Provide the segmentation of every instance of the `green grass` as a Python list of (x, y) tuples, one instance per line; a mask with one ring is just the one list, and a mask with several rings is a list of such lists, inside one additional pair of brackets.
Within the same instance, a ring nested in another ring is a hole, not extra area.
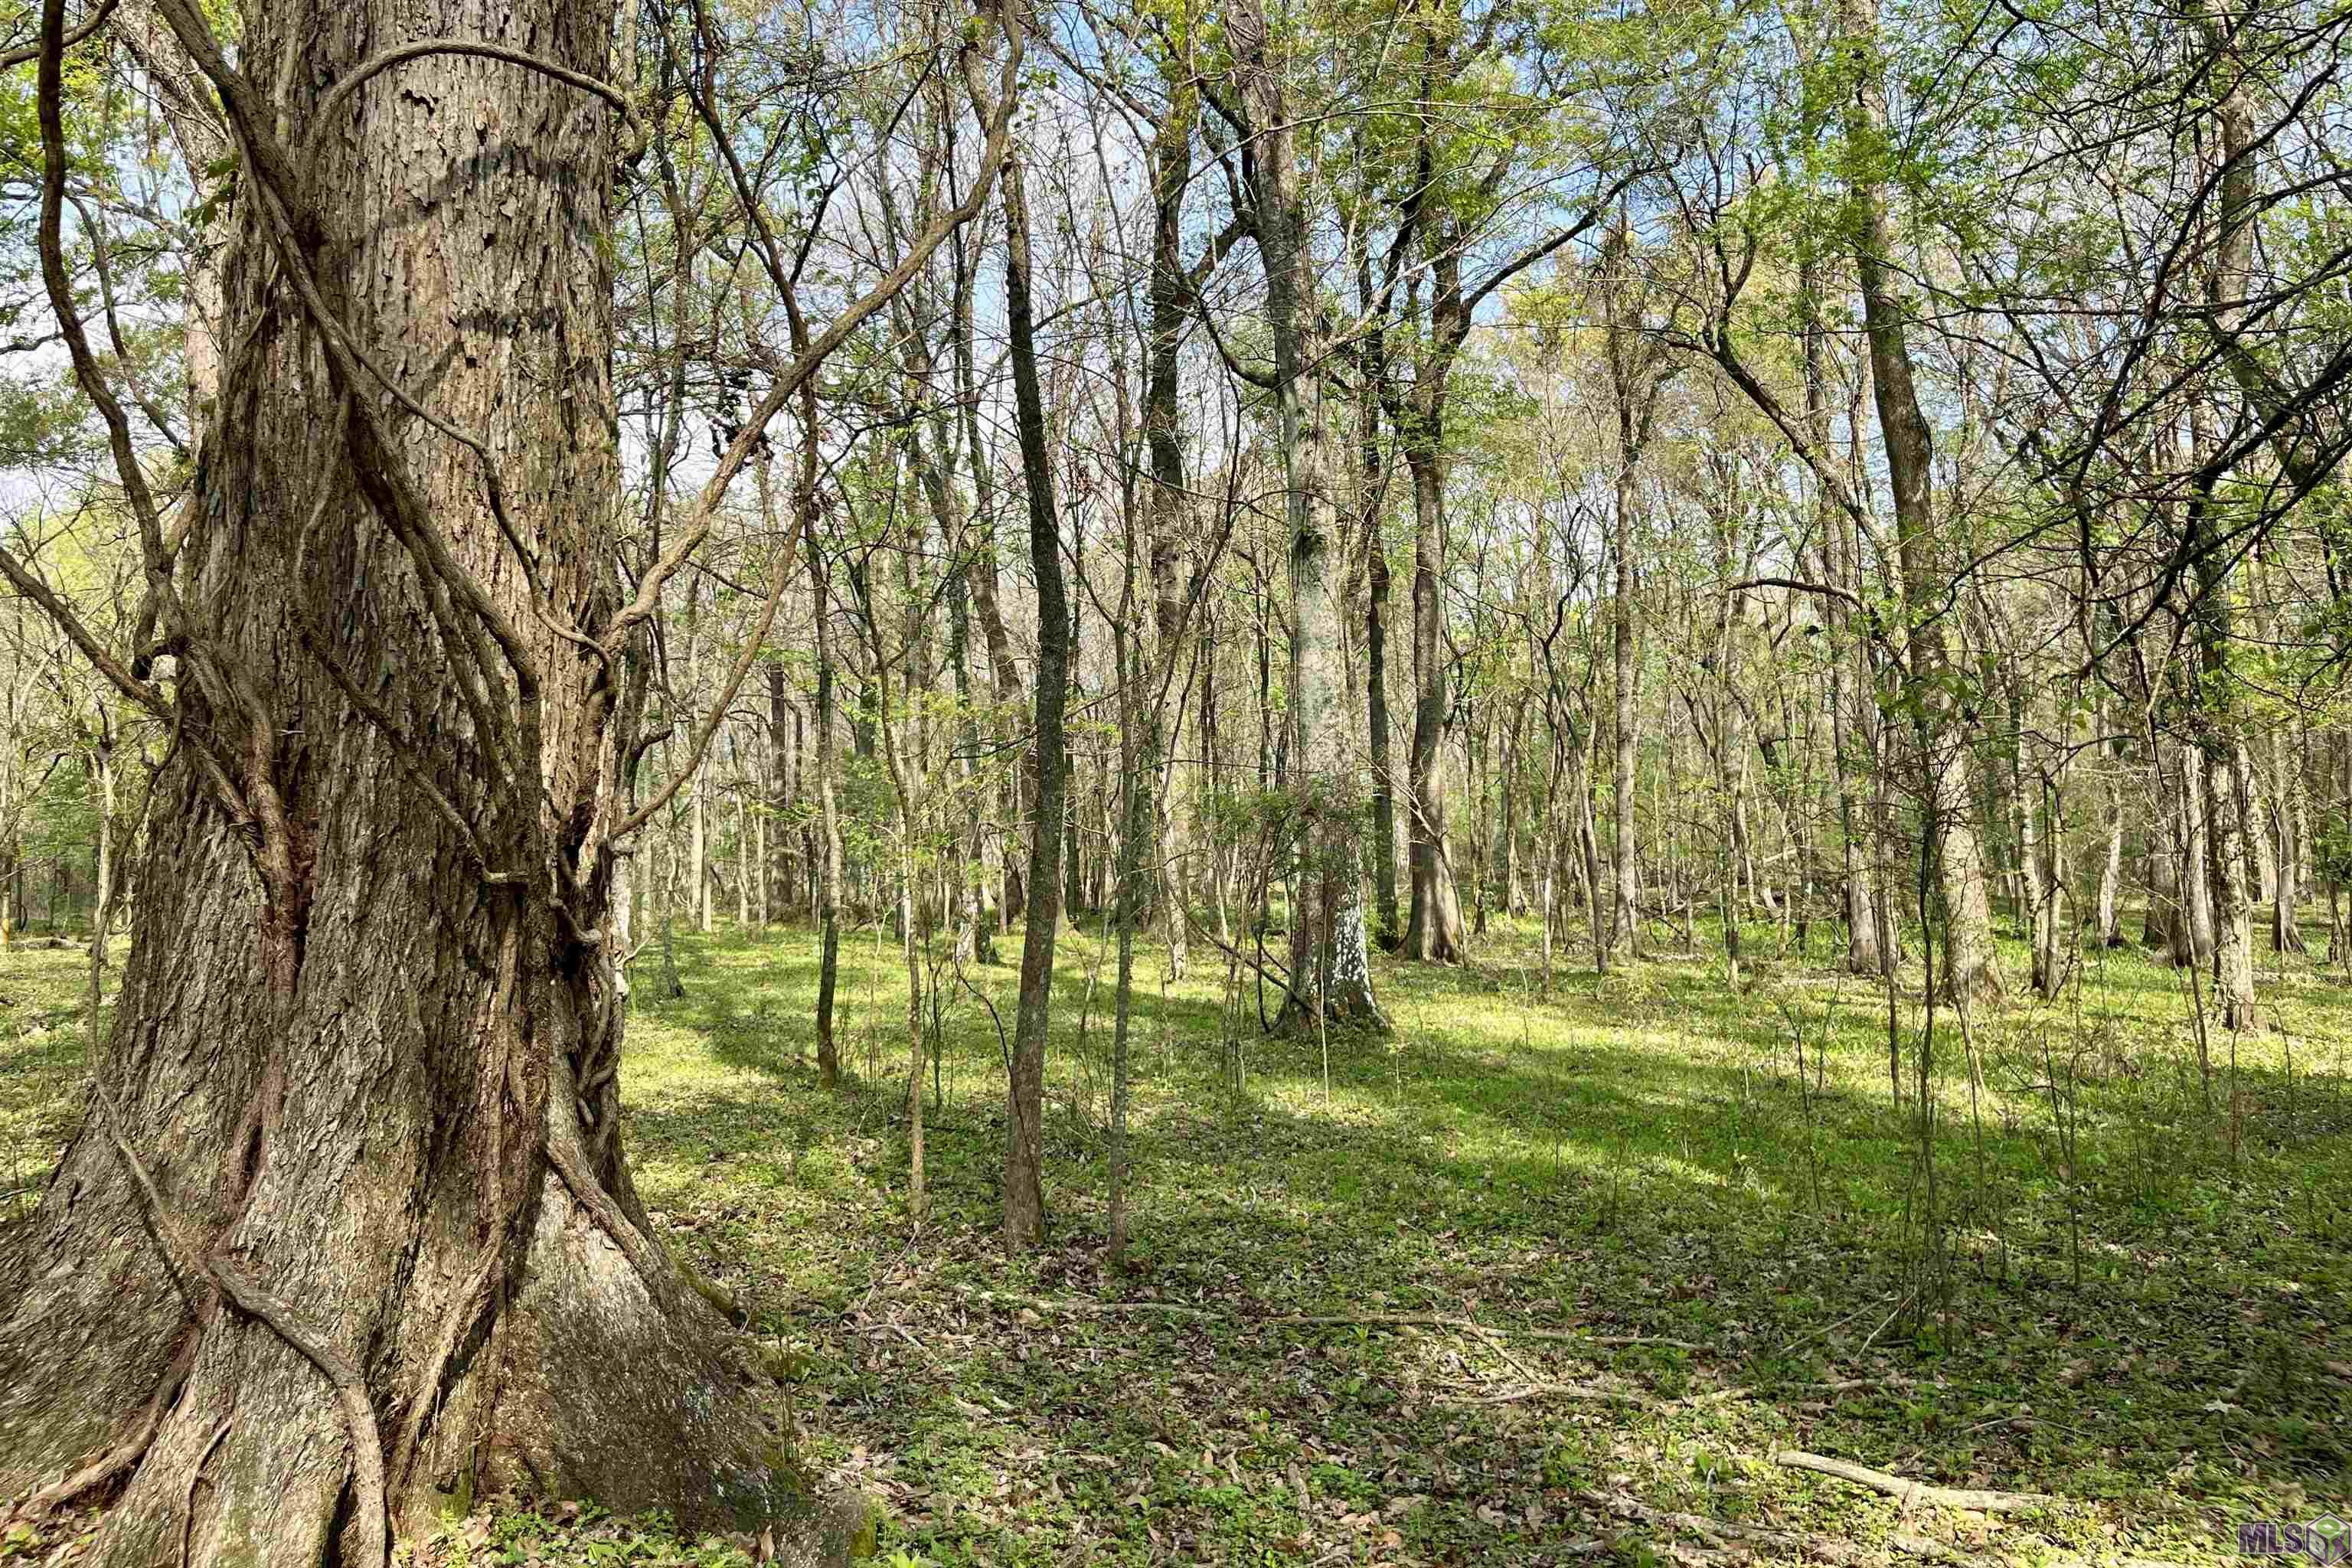
[[(931, 1219), (918, 1229), (906, 1215), (904, 969), (871, 928), (844, 944), (840, 1028), (852, 1081), (826, 1095), (813, 1073), (814, 940), (803, 930), (681, 941), (682, 1000), (635, 1005), (625, 1082), (638, 1185), (678, 1250), (727, 1288), (798, 1377), (793, 1401), (809, 1451), (884, 1502), (884, 1557), (940, 1564), (1685, 1562), (1722, 1544), (1651, 1510), (1881, 1548), (1897, 1534), (2017, 1564), (2233, 1559), (2239, 1519), (2306, 1519), (2352, 1501), (2352, 997), (2305, 959), (2263, 970), (2275, 1031), (2198, 1050), (2181, 977), (2129, 952), (2087, 955), (2080, 986), (2056, 1004), (2018, 999), (1970, 1020), (1977, 1068), (1948, 1010), (1937, 1014), (1932, 1227), (1911, 1081), (1922, 1018), (1916, 995), (1898, 999), (1907, 1103), (1890, 1104), (1885, 992), (1794, 955), (1763, 963), (1734, 994), (1717, 955), (1663, 956), (1603, 978), (1563, 969), (1542, 1002), (1528, 930), (1495, 931), (1473, 970), (1375, 965), (1396, 1038), (1330, 1040), (1328, 1093), (1319, 1046), (1260, 1038), (1252, 997), (1229, 1010), (1210, 952), (1162, 996), (1160, 949), (1139, 962), (1132, 1269), (1108, 1279), (1102, 1251), (1111, 978), (1092, 925), (1062, 941), (1046, 1120), (1050, 1246), (1008, 1262), (993, 1240), (1003, 1133), (1001, 1046), (988, 1010), (944, 972), (936, 1080), (927, 1086)], [(32, 952), (0, 958), (15, 1032), (0, 1044), (0, 1157), (39, 1169), (72, 1117), (73, 1032), (23, 1028), (51, 988), (69, 1005), (79, 959)], [(726, 1549), (640, 1528), (507, 1513), (438, 1548), (447, 1561), (717, 1561)], [(2053, 1507), (2000, 1521), (1916, 1509), (1769, 1461), (1793, 1447), (1934, 1482), (2051, 1493)], [(1280, 1325), (1271, 1317), (1386, 1313), (1686, 1342), (1697, 1351), (1377, 1324)], [(1010, 1026), (1014, 976), (1003, 967), (968, 973)], [(1790, 1555), (1786, 1534), (1748, 1542), (1765, 1559)]]

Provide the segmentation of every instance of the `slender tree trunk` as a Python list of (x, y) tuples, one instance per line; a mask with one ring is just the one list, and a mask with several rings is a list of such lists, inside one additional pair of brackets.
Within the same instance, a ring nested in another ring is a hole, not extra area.
[[(1444, 568), (1444, 500), (1433, 433), (1408, 436), (1405, 443), (1415, 510), (1414, 566), (1412, 588), (1415, 696), (1411, 753), (1410, 904), (1402, 952), (1406, 958), (1452, 963), (1465, 959), (1467, 940), (1453, 867), (1445, 751), (1449, 697), (1439, 585)], [(1417, 431), (1435, 417), (1428, 408), (1415, 407), (1411, 426)]]
[(1634, 574), (1633, 562), (1633, 477), (1629, 456), (1622, 460), (1616, 485), (1613, 541), (1614, 577), (1612, 613), (1612, 662), (1614, 689), (1613, 820), (1615, 832), (1608, 952), (1613, 956), (1629, 960), (1638, 953), (1638, 865), (1634, 817), (1634, 773), (1637, 742), (1634, 679)]
[(815, 1052), (821, 1088), (830, 1089), (838, 1083), (840, 1064), (835, 1016), (838, 973), (841, 907), (844, 895), (844, 848), (835, 784), (839, 770), (835, 673), (830, 565), (819, 532), (816, 486), (820, 454), (814, 381), (802, 393), (803, 444), (793, 500), (810, 581), (815, 658), (814, 715), (816, 743), (816, 780), (819, 812), (819, 864), (814, 878), (819, 947), (818, 991), (814, 1021)]
[(1042, 1092), (1062, 893), (1061, 858), (1066, 813), (1067, 763), (1065, 728), (1071, 618), (1062, 564), (1050, 454), (1036, 363), (1028, 218), (1018, 154), (1008, 162), (1002, 181), (1006, 226), (1006, 289), (1015, 398), (1015, 422), (1026, 485), (1030, 560), (1037, 585), (1038, 646), (1034, 693), (1035, 805), (1026, 879), (1029, 900), (1023, 945), (1018, 1010), (1009, 1069), (1006, 1159), (1003, 1178), (1003, 1237), (1008, 1251), (1024, 1251), (1042, 1243), (1045, 1225), (1042, 1180)]
[[(2123, 782), (2124, 758), (2120, 742), (2099, 747), (2105, 764), (2101, 782), (2104, 846), (2095, 909), (2096, 942), (2112, 950), (2126, 945), (2122, 924), (2121, 901), (2126, 839), (2126, 819)], [(2094, 727), (2103, 734), (2111, 720), (2110, 704), (2100, 701), (2094, 708)]]
[[(1931, 511), (1932, 434), (1918, 400), (1894, 261), (1894, 234), (1879, 184), (1866, 180), (1854, 189), (1858, 229), (1855, 258), (1864, 311), (1874, 394), (1895, 503), (1898, 551), (1906, 596), (1914, 617), (1910, 650), (1927, 808), (1931, 812), (1943, 929), (1939, 984), (1947, 995), (1964, 1002), (1996, 999), (2000, 991), (1990, 916), (1983, 845), (1974, 802), (1975, 767), (1940, 613), (1942, 573)], [(1874, 67), (1863, 72), (1849, 112), (1858, 131), (1874, 142), (1885, 131), (1884, 88)], [(1846, 0), (1843, 24), (1851, 43), (1874, 51), (1876, 44), (1875, 0)]]
[(736, 906), (736, 918), (740, 928), (749, 928), (751, 917), (751, 899), (752, 883), (758, 873), (758, 863), (753, 852), (753, 842), (742, 788), (739, 786), (734, 792)]
[(1508, 739), (1505, 746), (1499, 804), (1499, 832), (1503, 862), (1502, 883), (1505, 913), (1516, 919), (1526, 911), (1526, 898), (1519, 851), (1520, 826), (1520, 713), (1515, 710), (1509, 725)]
[(2044, 928), (2052, 890), (2045, 886), (2042, 777), (2037, 761), (2028, 755), (2032, 744), (2027, 733), (2032, 721), (2021, 686), (2011, 692), (2011, 710), (2018, 733), (2011, 773), (2010, 815), (2016, 827), (2020, 917), (2029, 935), (2031, 956), (2031, 984), (2038, 995), (2053, 996), (2059, 980), (2051, 964)]
[(2201, 755), (2193, 743), (2181, 743), (2174, 748), (2179, 791), (2182, 847), (2179, 863), (2186, 944), (2175, 943), (2176, 961), (2205, 964), (2212, 960), (2216, 943), (2211, 881), (2208, 871), (2211, 835), (2210, 789)]
[[(699, 770), (688, 787), (690, 817), (688, 883), (698, 931), (707, 935), (713, 931), (712, 880), (709, 855), (708, 831), (709, 769)], [(685, 622), (686, 689), (677, 695), (688, 712), (701, 695), (701, 650), (698, 634), (699, 577), (689, 579)]]
[[(1367, 334), (1359, 350), (1358, 456), (1360, 518), (1367, 570), (1366, 633), (1366, 688), (1371, 805), (1371, 858), (1375, 900), (1374, 938), (1385, 951), (1394, 951), (1404, 936), (1399, 917), (1396, 857), (1397, 825), (1394, 805), (1394, 774), (1387, 689), (1387, 622), (1392, 578), (1381, 530), (1383, 470), (1379, 437), (1380, 409), (1387, 371), (1385, 333), (1377, 328)], [(1359, 256), (1359, 287), (1364, 310), (1370, 311), (1372, 289), (1368, 258)]]

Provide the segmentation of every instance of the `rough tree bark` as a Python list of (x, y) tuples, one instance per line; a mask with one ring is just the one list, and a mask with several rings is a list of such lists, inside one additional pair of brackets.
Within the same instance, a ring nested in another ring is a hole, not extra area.
[[(66, 1485), (116, 1497), (89, 1561), (380, 1564), (389, 1525), (428, 1519), (437, 1496), (479, 1480), (739, 1523), (806, 1512), (805, 1491), (720, 1325), (675, 1272), (634, 1191), (620, 1141), (611, 898), (616, 650), (559, 630), (541, 606), (620, 636), (607, 563), (617, 473), (609, 375), (611, 110), (540, 67), (436, 52), (361, 90), (322, 100), (375, 49), (417, 37), (415, 16), (383, 1), (275, 0), (246, 9), (240, 58), (274, 62), (276, 112), (226, 64), (192, 5), (164, 0), (174, 32), (225, 93), (247, 160), (237, 242), (221, 265), (228, 360), (177, 560), (151, 552), (150, 580), (181, 661), (167, 696), (138, 664), (120, 675), (188, 735), (157, 782), (131, 956), (86, 1119), (30, 1219), (0, 1241), (0, 1494), (100, 1457)], [(604, 69), (610, 12), (546, 0), (451, 0), (427, 34), (489, 41), (589, 77)], [(357, 374), (368, 352), (496, 462), (503, 496), (486, 492), (482, 462)], [(41, 70), (45, 140), (62, 168), (54, 46)], [(299, 181), (269, 130), (275, 118), (309, 142)]]
[(1634, 795), (1637, 746), (1635, 570), (1633, 558), (1638, 467), (1649, 436), (1658, 382), (1651, 359), (1654, 351), (1641, 337), (1629, 292), (1631, 237), (1622, 218), (1608, 235), (1603, 250), (1604, 342), (1617, 435), (1611, 551), (1613, 567), (1611, 612), (1613, 693), (1612, 868), (1611, 910), (1603, 963), (1638, 957), (1639, 863), (1634, 816)]

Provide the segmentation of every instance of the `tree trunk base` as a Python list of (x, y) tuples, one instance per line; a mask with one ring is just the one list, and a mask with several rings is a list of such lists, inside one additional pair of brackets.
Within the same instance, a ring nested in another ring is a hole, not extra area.
[(1286, 997), (1268, 1033), (1287, 1038), (1315, 1040), (1326, 1032), (1384, 1037), (1393, 1033), (1393, 1026), (1367, 986), (1339, 985), (1324, 999), (1319, 1019), (1314, 999), (1294, 993)]
[[(421, 1236), (406, 1253), (328, 1254), (336, 1277), (323, 1289), (353, 1302), (405, 1297), (404, 1322), (431, 1326), (352, 1357), (364, 1386), (342, 1394), (278, 1327), (222, 1300), (196, 1264), (171, 1258), (95, 1118), (61, 1164), (38, 1212), (0, 1240), (0, 1276), (17, 1287), (0, 1296), (0, 1497), (26, 1497), (25, 1516), (76, 1502), (102, 1510), (87, 1562), (107, 1565), (383, 1563), (384, 1523), (411, 1539), (490, 1493), (597, 1500), (618, 1514), (667, 1507), (684, 1527), (772, 1531), (782, 1562), (844, 1563), (868, 1521), (863, 1501), (830, 1497), (793, 1459), (787, 1408), (755, 1357), (677, 1277), (665, 1251), (600, 1188), (583, 1201), (555, 1170), (545, 1170), (526, 1239), (506, 1264), (507, 1289), (474, 1238)], [(224, 1266), (259, 1275), (247, 1255), (276, 1247), (277, 1227), (235, 1226), (212, 1255)], [(320, 1297), (314, 1281), (270, 1279), (274, 1306)], [(298, 1329), (334, 1345), (343, 1328), (288, 1310)], [(353, 1396), (378, 1452), (362, 1462)]]
[(1938, 977), (1937, 991), (1942, 999), (1956, 1005), (1980, 1006), (1997, 1005), (2003, 999), (2004, 988), (1997, 967), (1988, 959), (1975, 963)]

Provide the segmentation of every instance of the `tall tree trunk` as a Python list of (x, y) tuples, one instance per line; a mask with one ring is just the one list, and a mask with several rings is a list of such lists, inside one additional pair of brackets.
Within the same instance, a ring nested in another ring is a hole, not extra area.
[(1003, 1235), (1008, 1251), (1023, 1251), (1041, 1244), (1045, 1222), (1042, 1180), (1042, 1090), (1062, 895), (1061, 859), (1066, 809), (1067, 761), (1065, 731), (1071, 618), (1061, 559), (1051, 458), (1036, 362), (1028, 215), (1017, 153), (1007, 164), (1002, 181), (1006, 235), (1006, 289), (1017, 432), (1026, 487), (1030, 556), (1038, 598), (1038, 650), (1034, 686), (1034, 803), (1026, 881), (1029, 900), (1024, 936), (1018, 1008), (1009, 1072)]
[(1633, 558), (1639, 468), (1650, 434), (1661, 381), (1653, 349), (1641, 333), (1640, 305), (1630, 226), (1621, 212), (1604, 239), (1600, 292), (1603, 317), (1603, 346), (1616, 437), (1612, 479), (1611, 653), (1613, 689), (1612, 872), (1606, 943), (1597, 950), (1600, 963), (1638, 956), (1639, 849), (1634, 808), (1638, 749), (1636, 575)]
[(1415, 697), (1410, 760), (1410, 904), (1402, 952), (1406, 958), (1451, 963), (1465, 959), (1467, 939), (1453, 867), (1445, 751), (1449, 697), (1440, 587), (1444, 566), (1444, 499), (1433, 431), (1425, 430), (1436, 416), (1426, 407), (1414, 407), (1405, 444), (1415, 511), (1414, 563), (1412, 589)]
[(1637, 741), (1636, 726), (1633, 538), (1634, 488), (1630, 457), (1622, 457), (1617, 477), (1612, 545), (1614, 574), (1612, 612), (1612, 663), (1613, 680), (1613, 873), (1607, 952), (1614, 957), (1629, 959), (1638, 955), (1638, 865), (1634, 817), (1634, 772)]
[[(1186, 656), (1182, 645), (1198, 584), (1187, 584), (1181, 568), (1185, 517), (1185, 477), (1180, 404), (1182, 336), (1189, 323), (1193, 285), (1181, 251), (1184, 198), (1192, 175), (1192, 141), (1199, 107), (1198, 94), (1188, 85), (1178, 90), (1155, 133), (1150, 152), (1154, 202), (1154, 245), (1149, 290), (1150, 321), (1143, 394), (1143, 428), (1150, 472), (1144, 513), (1154, 640), (1148, 659), (1139, 640), (1129, 658), (1146, 701), (1136, 716), (1146, 730), (1140, 764), (1159, 774), (1146, 781), (1145, 816), (1136, 817), (1131, 801), (1122, 834), (1117, 900), (1139, 900), (1135, 917), (1150, 902), (1150, 889), (1129, 886), (1132, 877), (1150, 872), (1159, 891), (1171, 978), (1182, 978), (1188, 962), (1187, 893), (1172, 836), (1173, 767), (1165, 755), (1166, 686)], [(1132, 868), (1127, 862), (1127, 837), (1146, 834)], [(1121, 959), (1131, 970), (1131, 931)]]
[(1432, 234), (1430, 328), (1398, 435), (1412, 483), (1415, 526), (1412, 600), (1415, 699), (1410, 757), (1410, 903), (1402, 952), (1413, 960), (1455, 963), (1466, 958), (1467, 938), (1454, 875), (1446, 767), (1446, 743), (1451, 714), (1442, 587), (1447, 562), (1443, 422), (1449, 373), (1459, 335), (1462, 300), (1459, 235), (1443, 224)]
[[(836, 787), (839, 772), (836, 687), (830, 564), (819, 530), (818, 480), (821, 447), (814, 379), (800, 388), (801, 449), (794, 490), (795, 523), (806, 559), (811, 591), (815, 662), (814, 700), (821, 862), (813, 879), (816, 889), (819, 935), (818, 993), (814, 1022), (815, 1051), (821, 1088), (831, 1089), (839, 1082), (840, 1058), (835, 1026), (845, 857)], [(797, 310), (791, 317), (796, 352), (804, 352), (805, 328)]]
[[(1916, 690), (1927, 809), (1932, 814), (1943, 943), (1938, 984), (1945, 994), (1960, 1001), (1992, 1000), (2000, 994), (1980, 830), (1975, 816), (1975, 767), (1939, 606), (1945, 598), (1931, 508), (1932, 435), (1916, 394), (1905, 313), (1893, 265), (1894, 236), (1879, 182), (1866, 178), (1854, 184), (1857, 273), (1864, 303), (1874, 394), (1895, 505), (1903, 586), (1914, 621), (1910, 641), (1911, 678)], [(1842, 23), (1850, 43), (1873, 57), (1856, 79), (1848, 121), (1858, 141), (1875, 146), (1885, 135), (1884, 89), (1877, 62), (1876, 0), (1846, 0)]]
[[(1385, 330), (1377, 321), (1361, 341), (1357, 353), (1359, 508), (1367, 570), (1366, 633), (1366, 690), (1371, 803), (1371, 859), (1375, 901), (1374, 937), (1385, 951), (1393, 951), (1402, 939), (1398, 900), (1393, 764), (1387, 688), (1387, 622), (1392, 578), (1381, 529), (1384, 474), (1378, 431), (1388, 370)], [(1361, 226), (1357, 226), (1360, 307), (1369, 317), (1374, 310), (1374, 293), (1368, 256), (1361, 251)]]
[[(244, 9), (240, 58), (270, 61), (283, 124), (314, 153), (305, 191), (317, 218), (267, 231), (268, 203), (240, 199), (245, 235), (222, 266), (227, 363), (177, 584), (205, 612), (172, 702), (189, 736), (156, 782), (131, 952), (87, 1118), (30, 1219), (0, 1239), (0, 1493), (14, 1493), (94, 1453), (118, 1496), (86, 1561), (383, 1564), (390, 1521), (422, 1525), (440, 1488), (543, 1487), (738, 1528), (805, 1506), (712, 1315), (680, 1280), (633, 1188), (620, 1140), (611, 895), (614, 775), (625, 747), (604, 662), (548, 627), (486, 501), (479, 466), (425, 422), (394, 418), (339, 341), (301, 323), (288, 278), (316, 279), (318, 303), (429, 376), (436, 407), (497, 454), (507, 508), (551, 601), (594, 630), (611, 621), (616, 457), (611, 428), (610, 110), (537, 71), (448, 55), (415, 59), (317, 124), (320, 96), (371, 51), (417, 35), (404, 8), (275, 0)], [(610, 13), (593, 6), (452, 0), (428, 34), (517, 40), (580, 74), (604, 72)], [(44, 142), (62, 176), (57, 57), (63, 6), (49, 4), (41, 82)], [(163, 6), (190, 54), (232, 81), (194, 7)], [(269, 128), (248, 87), (232, 101), (252, 134)]]
[(1521, 729), (1525, 712), (1515, 706), (1507, 726), (1498, 805), (1498, 830), (1503, 861), (1502, 877), (1503, 910), (1515, 919), (1526, 912), (1526, 895), (1519, 853), (1521, 790)]
[(1291, 982), (1277, 1026), (1314, 1036), (1329, 1024), (1387, 1031), (1371, 985), (1351, 797), (1358, 769), (1349, 765), (1336, 663), (1340, 637), (1335, 577), (1336, 510), (1330, 488), (1329, 425), (1319, 367), (1323, 357), (1301, 174), (1282, 79), (1270, 59), (1271, 37), (1259, 0), (1236, 0), (1228, 19), (1248, 119), (1255, 134), (1256, 239), (1267, 283), (1267, 316), (1275, 358), (1275, 399), (1286, 485), (1293, 622), (1290, 656), (1287, 784), (1296, 805), (1297, 868), (1291, 939)]

